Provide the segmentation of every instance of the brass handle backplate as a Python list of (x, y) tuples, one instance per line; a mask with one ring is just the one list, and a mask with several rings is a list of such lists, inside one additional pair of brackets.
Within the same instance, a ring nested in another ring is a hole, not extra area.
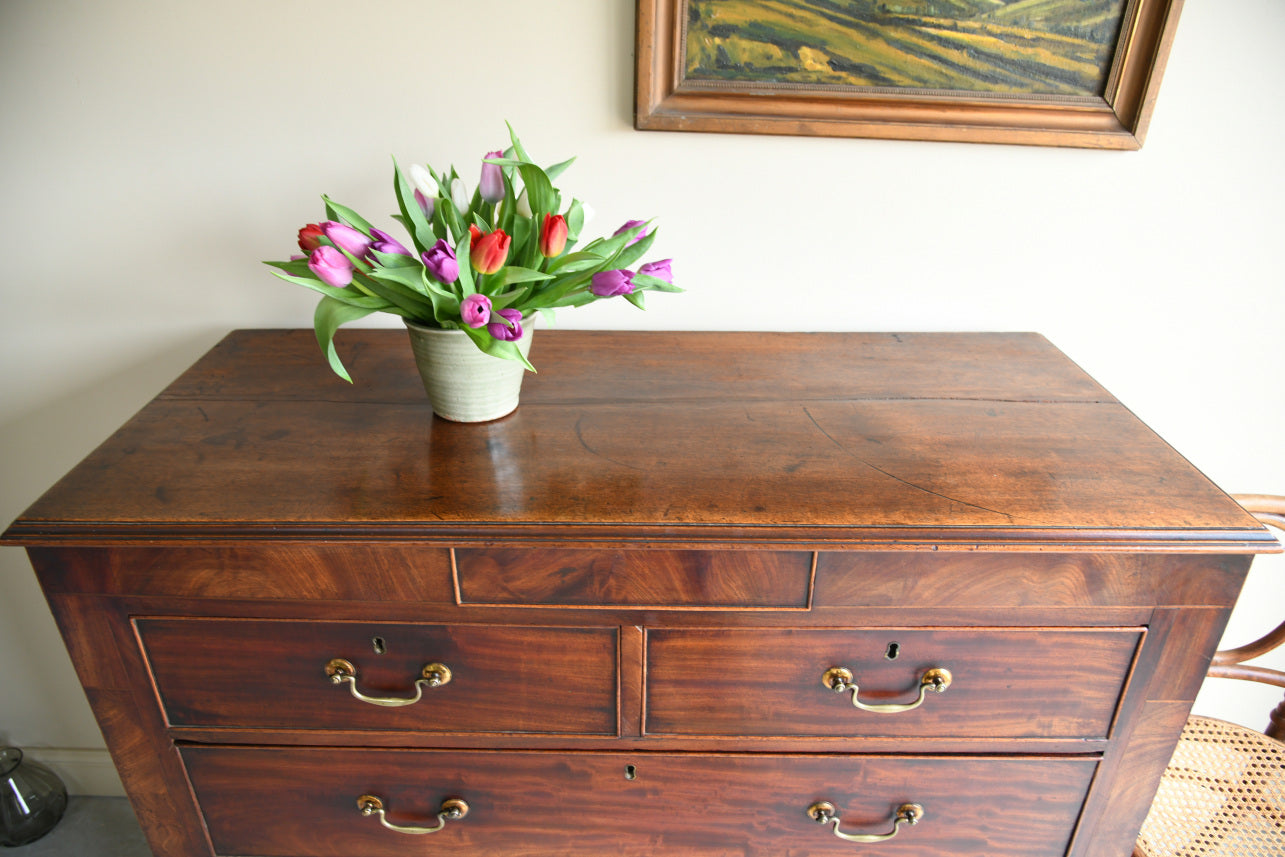
[(434, 833), (443, 829), (448, 821), (463, 819), (468, 813), (470, 808), (467, 802), (460, 798), (448, 798), (443, 801), (437, 814), (437, 824), (433, 827), (402, 826), (391, 823), (386, 819), (384, 801), (378, 796), (366, 794), (357, 798), (357, 807), (363, 816), (377, 815), (382, 826), (392, 831), (403, 834), (418, 835)]
[(352, 697), (369, 704), (386, 707), (398, 707), (410, 705), (419, 702), (422, 697), (424, 687), (435, 688), (449, 683), (453, 677), (451, 671), (446, 665), (436, 662), (425, 665), (421, 672), (421, 677), (414, 681), (414, 696), (406, 698), (372, 697), (362, 693), (357, 687), (357, 669), (351, 662), (341, 658), (334, 658), (325, 665), (325, 673), (333, 684), (339, 685), (348, 682)]
[(924, 807), (918, 804), (903, 804), (898, 807), (894, 816), (892, 831), (880, 834), (859, 834), (845, 833), (839, 830), (840, 822), (835, 806), (827, 801), (820, 801), (807, 808), (807, 815), (820, 824), (832, 824), (834, 836), (847, 841), (861, 843), (874, 843), (889, 840), (896, 836), (902, 824), (916, 825), (924, 818)]
[(921, 677), (918, 688), (918, 698), (910, 703), (869, 704), (859, 701), (858, 694), (860, 689), (851, 670), (841, 667), (832, 667), (823, 674), (822, 681), (824, 686), (840, 694), (851, 691), (852, 706), (865, 711), (879, 713), (894, 713), (912, 710), (922, 705), (929, 691), (943, 693), (951, 684), (953, 677), (948, 669), (937, 667), (926, 670)]

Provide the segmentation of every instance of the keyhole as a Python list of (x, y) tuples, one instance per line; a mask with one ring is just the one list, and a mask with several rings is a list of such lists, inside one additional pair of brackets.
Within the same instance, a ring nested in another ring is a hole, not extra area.
[(895, 642), (890, 642), (887, 647), (885, 654), (885, 658), (889, 660), (895, 660), (899, 654), (899, 643)]
[(381, 655), (386, 652), (385, 639), (377, 636), (373, 638), (372, 643), (374, 652)]
[(625, 766), (625, 779), (631, 781), (636, 779), (637, 773), (636, 768), (633, 764)]

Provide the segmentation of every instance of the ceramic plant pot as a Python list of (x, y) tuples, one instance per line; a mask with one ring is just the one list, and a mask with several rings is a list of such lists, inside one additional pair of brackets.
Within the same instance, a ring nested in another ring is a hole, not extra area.
[[(445, 419), (457, 422), (485, 422), (505, 416), (517, 409), (525, 368), (520, 362), (494, 357), (480, 351), (464, 331), (428, 328), (407, 320), (406, 325), (419, 372), (434, 413)], [(524, 336), (517, 343), (522, 354), (528, 355), (533, 332), (534, 317), (523, 318)]]

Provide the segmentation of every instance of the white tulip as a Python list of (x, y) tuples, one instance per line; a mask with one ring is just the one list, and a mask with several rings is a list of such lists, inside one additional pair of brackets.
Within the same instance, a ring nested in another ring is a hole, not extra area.
[(470, 199), (463, 181), (457, 177), (451, 184), (451, 199), (456, 209), (462, 214), (468, 211)]
[(438, 196), (438, 188), (437, 183), (428, 169), (420, 164), (412, 164), (409, 168), (409, 178), (414, 188), (420, 191), (425, 197), (432, 198)]
[(533, 212), (530, 206), (527, 190), (524, 188), (517, 200), (516, 205), (516, 210), (519, 215), (529, 218), (533, 216)]

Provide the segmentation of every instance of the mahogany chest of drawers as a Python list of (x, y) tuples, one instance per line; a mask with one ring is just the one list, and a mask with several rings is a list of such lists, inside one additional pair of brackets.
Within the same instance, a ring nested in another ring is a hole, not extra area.
[(1023, 334), (727, 334), (539, 332), (519, 411), (492, 424), (460, 425), (433, 418), (399, 331), (346, 332), (341, 343), (356, 386), (331, 378), (309, 331), (234, 332), (32, 506), (3, 537), (26, 546), (128, 793), (157, 857), (337, 857), (351, 855), (915, 855), (919, 857), (1126, 857), (1254, 554), (1279, 547), (1258, 524), (1040, 336)]

